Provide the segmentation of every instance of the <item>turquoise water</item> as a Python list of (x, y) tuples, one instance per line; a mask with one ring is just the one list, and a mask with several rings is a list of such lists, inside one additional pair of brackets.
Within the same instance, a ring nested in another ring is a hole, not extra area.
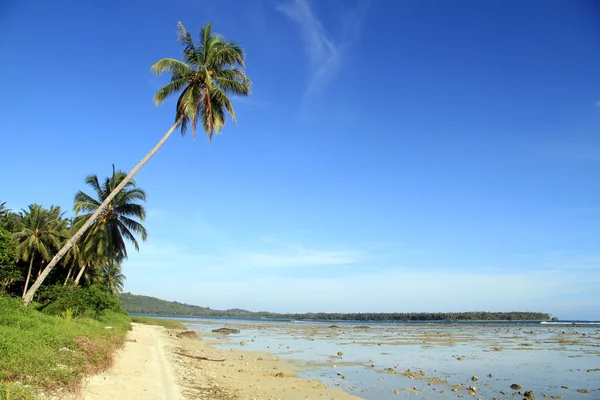
[[(217, 347), (229, 349), (266, 351), (299, 364), (305, 369), (301, 376), (319, 379), (330, 386), (336, 386), (365, 399), (380, 400), (404, 398), (439, 399), (470, 397), (467, 386), (476, 386), (474, 397), (481, 399), (521, 399), (526, 390), (533, 391), (538, 398), (563, 395), (565, 399), (576, 398), (600, 399), (600, 327), (596, 325), (500, 324), (393, 324), (335, 323), (338, 327), (330, 327), (332, 323), (302, 323), (241, 320), (190, 319), (183, 322), (191, 329), (206, 333), (217, 327), (233, 327), (241, 330), (240, 334), (229, 335)], [(514, 383), (524, 386), (522, 390), (514, 390), (509, 387)], [(356, 329), (357, 324), (368, 325), (368, 329)], [(580, 394), (578, 390), (589, 390), (590, 394)]]

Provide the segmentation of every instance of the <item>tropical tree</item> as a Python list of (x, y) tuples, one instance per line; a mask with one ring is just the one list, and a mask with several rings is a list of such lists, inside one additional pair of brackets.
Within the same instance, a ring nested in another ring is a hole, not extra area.
[(28, 210), (24, 210), (20, 213), (21, 219), (21, 230), (15, 233), (14, 236), (18, 242), (17, 250), (21, 257), (25, 261), (29, 261), (29, 266), (26, 277), (23, 295), (25, 298), (31, 276), (33, 266), (36, 259), (40, 264), (44, 261), (49, 261), (51, 252), (60, 247), (61, 229), (59, 222), (61, 215), (59, 207), (53, 207), (49, 210), (45, 209), (40, 205), (36, 204), (31, 204)]
[(16, 243), (12, 235), (7, 231), (0, 226), (0, 294), (3, 294), (12, 283), (22, 280), (22, 273), (16, 264), (18, 256), (17, 247)]
[(109, 261), (104, 264), (102, 271), (102, 278), (104, 286), (108, 288), (113, 295), (116, 295), (123, 292), (124, 282), (126, 278), (122, 271), (120, 263), (113, 261)]
[(0, 202), (0, 218), (2, 218), (6, 217), (9, 211), (6, 207), (6, 202)]
[(196, 127), (199, 119), (209, 142), (215, 133), (220, 133), (225, 123), (225, 118), (227, 111), (236, 123), (234, 110), (227, 94), (246, 96), (250, 94), (251, 82), (243, 70), (245, 54), (241, 47), (217, 34), (212, 34), (212, 24), (207, 24), (200, 30), (199, 41), (195, 44), (190, 34), (180, 22), (178, 28), (178, 38), (183, 47), (183, 61), (167, 58), (161, 59), (150, 68), (155, 74), (160, 75), (166, 72), (171, 74), (171, 81), (154, 95), (155, 106), (161, 105), (171, 95), (179, 94), (176, 105), (175, 122), (149, 153), (145, 156), (104, 200), (79, 229), (65, 244), (49, 263), (24, 297), (24, 304), (30, 304), (33, 296), (49, 273), (75, 242), (79, 239), (101, 214), (105, 208), (118, 193), (159, 149), (178, 127), (184, 136), (190, 122), (193, 136), (195, 136)]
[[(136, 181), (132, 179), (117, 194), (99, 216), (95, 218), (91, 228), (87, 231), (80, 247), (80, 252), (83, 263), (74, 283), (78, 284), (86, 268), (93, 264), (100, 266), (108, 262), (120, 262), (127, 257), (126, 239), (139, 251), (139, 245), (135, 235), (140, 236), (142, 240), (146, 240), (147, 232), (141, 223), (135, 220), (144, 221), (146, 214), (144, 207), (136, 202), (146, 200), (146, 193), (136, 186)], [(97, 175), (90, 175), (86, 177), (86, 183), (93, 189), (95, 197), (80, 191), (76, 194), (75, 199), (74, 211), (77, 215), (75, 226), (85, 223), (111, 193), (127, 176), (124, 172), (115, 170), (114, 165), (112, 175), (100, 184)]]

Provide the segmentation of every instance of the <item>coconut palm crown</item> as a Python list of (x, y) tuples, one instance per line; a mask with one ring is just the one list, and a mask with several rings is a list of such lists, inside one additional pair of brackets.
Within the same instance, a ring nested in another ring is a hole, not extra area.
[[(145, 219), (146, 213), (144, 207), (136, 202), (146, 200), (146, 193), (141, 189), (137, 187), (135, 182), (132, 178), (127, 184), (114, 198), (95, 221), (87, 235), (83, 242), (82, 253), (88, 253), (93, 252), (102, 258), (113, 259), (120, 261), (127, 257), (127, 251), (125, 243), (126, 238), (139, 252), (139, 245), (134, 234), (138, 235), (145, 241), (147, 237), (147, 231), (135, 218), (141, 221)], [(86, 182), (93, 190), (96, 198), (81, 191), (76, 194), (74, 209), (77, 216), (76, 226), (87, 220), (95, 210), (99, 208), (103, 201), (126, 176), (124, 172), (115, 170), (113, 165), (112, 177), (107, 177), (101, 185), (96, 174), (86, 176)]]
[(152, 71), (158, 75), (167, 72), (171, 72), (171, 81), (157, 92), (154, 98), (156, 106), (161, 105), (170, 96), (180, 93), (177, 103), (175, 120), (181, 129), (182, 136), (186, 133), (189, 124), (191, 123), (192, 136), (195, 136), (196, 127), (199, 119), (205, 133), (210, 141), (215, 133), (219, 134), (225, 123), (226, 111), (230, 114), (233, 121), (237, 123), (234, 110), (227, 95), (232, 94), (243, 96), (249, 95), (251, 90), (251, 82), (242, 69), (245, 57), (243, 49), (231, 41), (225, 39), (219, 35), (212, 34), (212, 24), (210, 23), (201, 28), (198, 45), (194, 44), (191, 35), (180, 22), (177, 27), (179, 40), (183, 47), (183, 62), (172, 58), (163, 58), (151, 67)]

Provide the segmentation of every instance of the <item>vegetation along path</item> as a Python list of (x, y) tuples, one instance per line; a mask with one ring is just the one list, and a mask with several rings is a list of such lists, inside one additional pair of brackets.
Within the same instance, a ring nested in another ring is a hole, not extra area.
[(165, 356), (164, 343), (160, 336), (160, 332), (162, 328), (134, 323), (132, 331), (128, 334), (124, 349), (120, 351), (113, 367), (104, 373), (90, 378), (86, 383), (80, 398), (87, 400), (105, 399), (118, 400), (140, 399), (155, 400), (181, 400), (181, 393), (171, 366)]

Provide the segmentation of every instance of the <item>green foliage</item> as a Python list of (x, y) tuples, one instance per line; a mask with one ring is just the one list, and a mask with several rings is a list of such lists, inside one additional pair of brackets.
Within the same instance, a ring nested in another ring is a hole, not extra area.
[(39, 397), (39, 392), (62, 388), (74, 388), (85, 374), (95, 373), (109, 366), (115, 349), (123, 343), (126, 332), (130, 329), (130, 318), (124, 314), (108, 311), (98, 314), (97, 319), (85, 318), (69, 321), (59, 317), (46, 315), (30, 307), (24, 307), (20, 299), (0, 295), (0, 399), (31, 399)]
[(17, 245), (11, 234), (2, 228), (0, 226), (0, 294), (6, 292), (7, 288), (15, 282), (23, 279), (23, 274), (16, 264), (18, 258)]
[(186, 326), (180, 322), (176, 320), (170, 319), (154, 318), (142, 316), (133, 316), (132, 319), (133, 322), (142, 324), (162, 326), (169, 329), (186, 329)]
[(4, 229), (0, 227), (0, 267), (7, 265), (13, 265), (17, 260), (18, 255), (17, 251), (16, 244), (11, 234)]
[(0, 382), (0, 399), (5, 400), (37, 400), (38, 397), (33, 389), (29, 386), (25, 386), (19, 382)]
[[(136, 219), (143, 221), (146, 215), (145, 208), (137, 202), (146, 200), (146, 192), (136, 186), (136, 182), (132, 179), (125, 186), (113, 199), (96, 220), (82, 239), (82, 253), (88, 258), (97, 261), (97, 265), (115, 261), (118, 263), (127, 257), (126, 239), (139, 251), (139, 245), (134, 234), (138, 235), (145, 241), (147, 237), (147, 231)], [(111, 177), (105, 178), (101, 185), (97, 175), (93, 174), (86, 177), (86, 182), (93, 190), (94, 195), (89, 195), (81, 191), (76, 194), (75, 199), (74, 210), (77, 216), (74, 226), (76, 230), (85, 223), (111, 193), (125, 178), (127, 174), (122, 171), (115, 170), (114, 165)]]
[(343, 320), (366, 321), (437, 321), (458, 320), (462, 321), (469, 320), (550, 320), (550, 315), (546, 313), (532, 312), (470, 312), (448, 313), (315, 313), (293, 314), (282, 314), (263, 311), (259, 312), (253, 312), (241, 309), (218, 310), (175, 302), (171, 302), (147, 296), (134, 295), (130, 293), (124, 293), (119, 296), (123, 303), (125, 309), (128, 313), (181, 316), (229, 317), (238, 318), (261, 318), (307, 320)]
[(50, 315), (65, 315), (69, 309), (72, 317), (84, 316), (95, 317), (106, 311), (117, 312), (122, 312), (122, 304), (120, 300), (112, 295), (107, 289), (99, 286), (93, 286), (85, 288), (77, 286), (68, 286), (56, 285), (44, 290), (42, 295), (46, 303), (40, 310), (44, 313)]
[(190, 122), (194, 136), (198, 121), (211, 141), (214, 133), (219, 133), (224, 125), (226, 112), (230, 114), (234, 122), (236, 122), (235, 112), (227, 95), (231, 94), (245, 96), (250, 94), (251, 81), (242, 69), (245, 57), (243, 49), (231, 41), (225, 39), (219, 35), (212, 33), (212, 24), (207, 24), (201, 29), (199, 43), (195, 44), (191, 35), (180, 22), (178, 28), (179, 40), (183, 48), (183, 62), (170, 58), (165, 58), (160, 60), (152, 66), (152, 71), (158, 75), (167, 72), (171, 73), (171, 82), (160, 89), (155, 95), (155, 106), (160, 105), (170, 96), (180, 93), (177, 103), (175, 120), (184, 135)]

